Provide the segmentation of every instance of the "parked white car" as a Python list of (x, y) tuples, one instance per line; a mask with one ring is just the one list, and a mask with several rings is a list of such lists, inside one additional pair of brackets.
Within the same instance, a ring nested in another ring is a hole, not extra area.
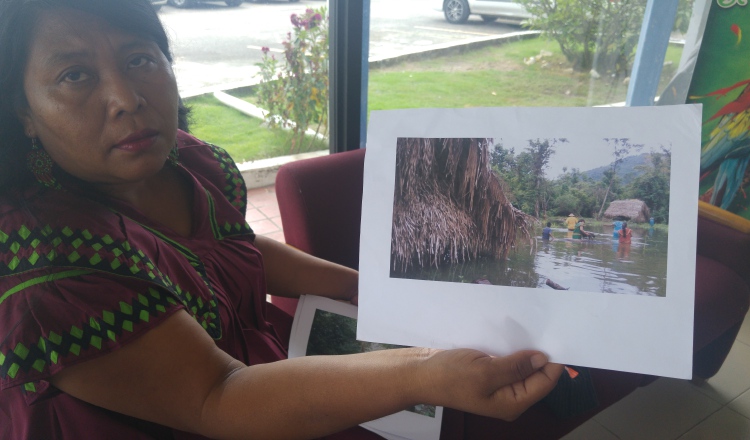
[[(181, 8), (185, 8), (190, 7), (198, 3), (212, 1), (218, 1), (216, 0), (168, 0), (168, 4), (175, 7)], [(240, 6), (243, 2), (243, 0), (223, 0), (227, 6), (231, 7), (235, 7)]]
[(439, 0), (443, 6), (435, 9), (443, 11), (447, 21), (451, 23), (462, 23), (466, 22), (471, 14), (480, 15), (483, 20), (488, 21), (494, 21), (499, 18), (503, 18), (518, 21), (529, 19), (532, 16), (527, 12), (525, 8), (514, 0)]
[(149, 0), (156, 11), (159, 11), (163, 5), (167, 4), (167, 0)]

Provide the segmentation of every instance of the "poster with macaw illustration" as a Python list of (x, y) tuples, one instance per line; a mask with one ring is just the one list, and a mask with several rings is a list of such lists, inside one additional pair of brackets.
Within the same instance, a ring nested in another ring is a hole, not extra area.
[(750, 224), (750, 117), (750, 7), (747, 0), (712, 0), (700, 49), (688, 93), (687, 103), (703, 103), (703, 117), (699, 196), (700, 200), (744, 218)]

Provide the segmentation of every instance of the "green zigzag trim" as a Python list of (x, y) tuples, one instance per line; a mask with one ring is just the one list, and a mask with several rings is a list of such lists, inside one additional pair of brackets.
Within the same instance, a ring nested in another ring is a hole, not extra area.
[(11, 288), (0, 296), (0, 304), (2, 304), (8, 297), (28, 287), (46, 282), (93, 273), (95, 271), (83, 269), (81, 270), (73, 270), (56, 273), (30, 279)]
[(221, 241), (223, 237), (217, 223), (215, 211), (215, 203), (213, 198), (207, 189), (205, 192), (207, 197), (208, 207), (209, 220), (214, 238)]
[[(199, 260), (190, 261), (208, 288), (211, 298), (207, 303), (173, 283), (170, 278), (159, 270), (141, 250), (133, 248), (127, 240), (119, 242), (106, 235), (101, 237), (93, 234), (86, 230), (74, 230), (68, 227), (53, 229), (48, 225), (42, 228), (32, 228), (22, 225), (16, 232), (0, 231), (0, 278), (44, 268), (54, 268), (62, 271), (77, 270), (88, 270), (135, 278), (148, 282), (172, 292), (186, 307), (191, 314), (212, 337), (217, 340), (221, 338), (221, 326), (215, 294), (205, 273), (205, 269)], [(9, 290), (26, 288), (15, 286)]]
[(222, 171), (224, 170), (225, 184), (222, 190), (225, 196), (230, 203), (244, 215), (246, 214), (247, 192), (244, 180), (240, 172), (232, 158), (226, 151), (219, 147), (212, 144), (208, 144)]
[(209, 219), (213, 235), (218, 240), (222, 240), (227, 237), (237, 235), (252, 233), (252, 230), (245, 220), (241, 223), (237, 222), (230, 224), (229, 221), (225, 221), (223, 225), (220, 225), (216, 217), (215, 204), (213, 196), (207, 191), (206, 192), (209, 208)]
[[(61, 334), (50, 331), (48, 335), (40, 337), (36, 344), (27, 346), (20, 342), (7, 352), (0, 352), (0, 378), (16, 378), (19, 373), (25, 373), (33, 370), (40, 373), (50, 366), (58, 363), (63, 358), (70, 355), (80, 356), (81, 353), (93, 348), (101, 350), (106, 340), (117, 341), (124, 331), (133, 332), (137, 325), (147, 323), (152, 318), (166, 312), (167, 307), (177, 305), (177, 301), (165, 292), (150, 287), (146, 294), (138, 294), (131, 303), (119, 302), (119, 310), (104, 310), (100, 316), (86, 318), (77, 326), (72, 326), (69, 332)], [(24, 389), (31, 392), (35, 391), (32, 384), (30, 388), (27, 383)]]

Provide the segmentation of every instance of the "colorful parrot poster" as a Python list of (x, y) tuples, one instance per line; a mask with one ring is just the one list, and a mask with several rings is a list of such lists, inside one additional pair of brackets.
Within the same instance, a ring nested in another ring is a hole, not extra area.
[(747, 0), (712, 0), (700, 49), (688, 93), (687, 102), (703, 104), (699, 197), (701, 201), (742, 217), (750, 224), (750, 120), (750, 7)]

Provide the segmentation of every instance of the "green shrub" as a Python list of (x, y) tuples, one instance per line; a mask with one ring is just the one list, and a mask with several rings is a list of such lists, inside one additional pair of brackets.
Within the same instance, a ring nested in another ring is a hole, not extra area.
[(562, 215), (564, 216), (570, 213), (576, 213), (580, 212), (580, 207), (581, 203), (578, 198), (571, 194), (563, 194), (557, 198), (553, 201), (554, 211), (555, 215)]
[[(280, 126), (291, 129), (294, 134), (292, 138), (290, 151), (301, 151), (305, 142), (305, 132), (311, 125), (316, 124), (316, 134), (327, 127), (328, 105), (328, 19), (325, 6), (318, 9), (307, 9), (303, 15), (292, 14), (293, 33), (289, 32), (286, 40), (282, 42), (284, 49), (284, 58), (280, 63), (267, 47), (263, 47), (263, 61), (257, 64), (260, 68), (261, 83), (258, 88), (258, 103), (268, 111), (266, 119), (272, 127)], [(304, 149), (310, 148), (308, 144)]]
[[(529, 23), (530, 27), (543, 31), (546, 36), (557, 41), (563, 53), (576, 70), (582, 71), (596, 70), (599, 74), (610, 73), (622, 77), (629, 75), (638, 42), (645, 11), (647, 0), (519, 0), (534, 17)], [(685, 31), (689, 20), (693, 0), (680, 0), (677, 17), (675, 24), (676, 30)]]

